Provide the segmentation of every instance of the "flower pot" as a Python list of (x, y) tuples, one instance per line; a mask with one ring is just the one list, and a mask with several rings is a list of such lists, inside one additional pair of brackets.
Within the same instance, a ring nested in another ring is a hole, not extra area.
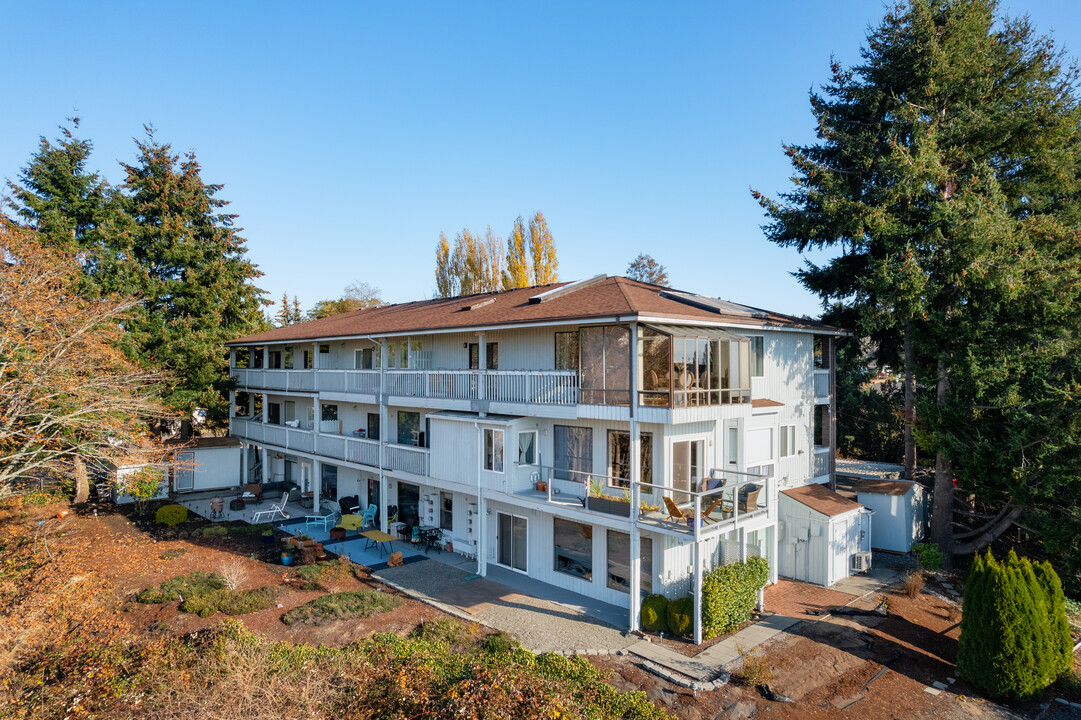
[(281, 561), (283, 566), (290, 566), (293, 561), (293, 556), (290, 554), (281, 554)]
[(587, 508), (592, 511), (626, 517), (630, 517), (630, 504), (621, 500), (605, 497), (589, 496), (587, 499)]
[(547, 482), (543, 481), (537, 481), (535, 484), (536, 490), (539, 492), (547, 492), (548, 488)]
[(453, 550), (452, 542), (448, 541), (446, 544), (446, 552), (450, 553), (454, 551)]
[(262, 537), (262, 541), (267, 544), (269, 544), (273, 543), (274, 539), (274, 538), (273, 534), (269, 535), (263, 535)]

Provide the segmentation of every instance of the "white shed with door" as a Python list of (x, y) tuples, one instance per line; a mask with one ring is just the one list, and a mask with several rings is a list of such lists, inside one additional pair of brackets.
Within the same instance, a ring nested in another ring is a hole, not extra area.
[(797, 580), (823, 586), (830, 586), (853, 573), (853, 556), (871, 551), (871, 513), (858, 503), (842, 496), (823, 485), (811, 484), (783, 491), (779, 495), (779, 549), (778, 566), (780, 575)]
[(177, 449), (171, 469), (173, 492), (180, 493), (237, 487), (241, 484), (241, 441), (234, 437), (202, 437), (183, 443), (169, 443), (176, 445)]
[(871, 546), (876, 549), (898, 552), (908, 552), (913, 544), (922, 540), (928, 531), (930, 516), (930, 493), (917, 483), (896, 480), (864, 479), (855, 484), (859, 502), (866, 507), (875, 511), (875, 520), (871, 538)]

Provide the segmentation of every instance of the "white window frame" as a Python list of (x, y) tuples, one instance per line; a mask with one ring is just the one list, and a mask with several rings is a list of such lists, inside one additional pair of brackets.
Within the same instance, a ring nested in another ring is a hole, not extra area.
[[(519, 456), (517, 462), (518, 466), (529, 467), (538, 465), (539, 461), (539, 432), (535, 430), (525, 430), (517, 432), (518, 440), (518, 446)], [(534, 436), (533, 443), (533, 449), (534, 457), (533, 462), (529, 463), (523, 462), (521, 456), (521, 436), (531, 434)]]
[[(750, 339), (750, 374), (751, 378), (764, 377), (765, 365), (765, 349), (764, 336), (760, 335), (751, 335), (747, 337)], [(756, 373), (755, 347), (758, 342), (761, 346), (762, 373)]]
[[(483, 452), (482, 468), (486, 471), (501, 474), (505, 474), (505, 432), (503, 429), (491, 428), (483, 428), (482, 444)], [(499, 464), (499, 469), (495, 469), (495, 456), (494, 449), (496, 446), (494, 440), (496, 432), (500, 437), (499, 447), (500, 451)], [(492, 443), (493, 453), (489, 456), (488, 447), (488, 433), (492, 433), (493, 442)], [(491, 459), (491, 468), (489, 465)]]
[(796, 437), (795, 431), (797, 427), (793, 424), (783, 425), (779, 426), (778, 458), (790, 457), (796, 455), (796, 449), (795, 445)]

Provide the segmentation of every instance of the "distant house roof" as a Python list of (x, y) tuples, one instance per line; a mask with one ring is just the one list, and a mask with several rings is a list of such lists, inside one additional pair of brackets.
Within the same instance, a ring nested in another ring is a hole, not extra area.
[(860, 504), (842, 496), (821, 484), (811, 484), (782, 491), (783, 494), (818, 512), (831, 517), (843, 514), (861, 508)]
[(863, 479), (855, 484), (855, 491), (862, 492), (890, 495), (904, 495), (913, 487), (911, 482), (895, 480), (867, 479)]
[(317, 320), (287, 326), (233, 340), (230, 346), (343, 337), (358, 337), (460, 330), (506, 326), (566, 323), (570, 324), (614, 318), (712, 325), (790, 328), (804, 329), (827, 334), (843, 334), (842, 330), (813, 321), (674, 290), (622, 277), (597, 276), (588, 280), (466, 296), (418, 301), (353, 311)]

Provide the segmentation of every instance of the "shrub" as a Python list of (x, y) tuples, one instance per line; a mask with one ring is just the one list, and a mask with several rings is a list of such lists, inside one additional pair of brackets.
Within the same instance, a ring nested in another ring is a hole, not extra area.
[(217, 573), (196, 572), (185, 576), (179, 576), (165, 581), (158, 586), (140, 592), (136, 598), (138, 602), (151, 604), (162, 603), (182, 599), (180, 609), (203, 617), (208, 617), (219, 611), (228, 615), (246, 614), (270, 607), (276, 599), (277, 588), (267, 586), (253, 590), (231, 590), (226, 587), (223, 578)]
[(329, 582), (346, 580), (354, 576), (354, 565), (348, 558), (343, 557), (336, 560), (318, 561), (309, 565), (305, 565), (297, 570), (297, 576), (304, 580)]
[(225, 587), (221, 578), (217, 573), (195, 572), (188, 575), (175, 577), (164, 581), (156, 587), (139, 592), (136, 598), (139, 603), (157, 604), (190, 597), (197, 594), (208, 593)]
[(944, 556), (936, 545), (928, 543), (916, 543), (911, 546), (911, 551), (917, 558), (922, 569), (933, 572), (941, 570), (944, 566)]
[(220, 526), (211, 526), (203, 529), (202, 534), (203, 537), (217, 537), (226, 535), (228, 532), (227, 528)]
[(273, 535), (273, 526), (269, 524), (258, 524), (254, 525), (242, 524), (227, 527), (226, 531), (231, 534), (242, 535), (266, 534), (266, 531)]
[(1071, 671), (1073, 660), (1073, 644), (1065, 604), (1065, 598), (1059, 577), (1048, 561), (1033, 565), (1034, 576), (1044, 594), (1047, 605), (1049, 630), (1051, 634), (1050, 643), (1053, 661), (1052, 665), (1055, 673), (1058, 677)]
[(303, 624), (317, 625), (330, 621), (354, 618), (358, 619), (365, 618), (391, 610), (399, 606), (402, 600), (397, 596), (373, 590), (362, 590), (351, 592), (332, 593), (313, 600), (286, 613), (282, 618), (286, 625)]
[(1034, 698), (1062, 673), (1063, 657), (1062, 637), (1056, 632), (1053, 618), (1055, 574), (1049, 567), (1041, 570), (1039, 580), (1030, 561), (1018, 558), (1012, 550), (1005, 563), (998, 563), (988, 550), (986, 557), (976, 555), (965, 586), (963, 612), (957, 660), (958, 671), (964, 678), (996, 697)]
[(752, 654), (738, 647), (738, 652), (742, 662), (738, 670), (733, 673), (734, 677), (742, 684), (746, 686), (755, 687), (773, 682), (775, 675), (766, 657)]
[(469, 632), (464, 623), (454, 618), (440, 618), (435, 620), (423, 622), (418, 629), (418, 635), (426, 641), (441, 642), (449, 646), (461, 645), (465, 640)]
[(702, 614), (703, 636), (707, 638), (735, 630), (740, 624), (751, 619), (753, 611), (757, 603), (758, 591), (769, 581), (769, 565), (764, 557), (750, 557), (746, 562), (723, 565), (707, 573), (703, 579), (702, 602)]
[(641, 626), (644, 631), (651, 632), (661, 632), (667, 628), (667, 611), (668, 601), (665, 596), (658, 594), (653, 594), (646, 597), (642, 602), (641, 615)]
[(692, 597), (684, 597), (669, 602), (667, 606), (667, 621), (668, 629), (672, 634), (687, 637), (693, 635), (693, 623), (694, 601)]
[(481, 643), (481, 647), (486, 653), (493, 654), (511, 653), (520, 648), (520, 644), (516, 638), (506, 632), (500, 631), (487, 636)]
[(247, 577), (248, 573), (243, 561), (237, 558), (233, 558), (224, 562), (221, 567), (220, 573), (224, 586), (231, 590), (236, 590), (244, 581)]
[(157, 523), (172, 527), (180, 524), (186, 521), (188, 517), (188, 508), (182, 505), (175, 504), (161, 506), (156, 512), (155, 519)]
[(918, 571), (907, 574), (902, 583), (904, 594), (913, 599), (920, 595), (924, 587), (925, 581), (922, 572)]

